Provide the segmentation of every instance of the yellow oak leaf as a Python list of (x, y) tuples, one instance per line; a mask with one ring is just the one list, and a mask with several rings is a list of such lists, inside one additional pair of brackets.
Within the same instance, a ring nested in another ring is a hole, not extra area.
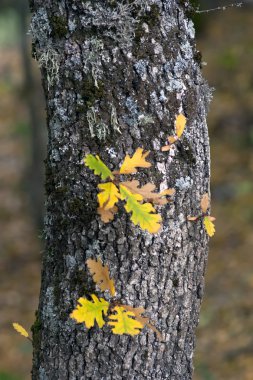
[(140, 184), (138, 180), (134, 180), (130, 181), (122, 182), (123, 187), (124, 186), (133, 193), (136, 194), (136, 193), (142, 195), (145, 200), (149, 200), (150, 201), (154, 204), (163, 205), (169, 202), (165, 197), (167, 196), (171, 196), (175, 193), (175, 189), (167, 189), (159, 193), (154, 192), (155, 188), (156, 188), (154, 184), (150, 183), (145, 184), (144, 186), (140, 187), (139, 188)]
[(169, 136), (168, 138), (168, 142), (169, 144), (162, 147), (161, 150), (162, 151), (169, 151), (174, 144), (182, 135), (185, 128), (186, 123), (186, 119), (184, 115), (180, 114), (176, 117), (175, 124), (175, 128), (176, 136)]
[(77, 321), (77, 323), (84, 323), (88, 329), (94, 326), (95, 320), (100, 328), (104, 326), (105, 322), (103, 318), (103, 314), (107, 315), (109, 304), (105, 299), (101, 298), (98, 299), (96, 295), (93, 294), (91, 295), (93, 302), (86, 299), (82, 297), (78, 299), (78, 304), (77, 306), (70, 315), (71, 318)]
[(186, 119), (184, 115), (183, 114), (179, 114), (176, 118), (175, 125), (176, 134), (178, 138), (180, 138), (184, 131), (186, 123)]
[(95, 172), (93, 173), (101, 176), (102, 180), (104, 180), (108, 178), (114, 179), (113, 173), (110, 170), (103, 162), (98, 155), (94, 156), (92, 154), (88, 154), (84, 159), (84, 162), (87, 167), (88, 167)]
[(162, 339), (162, 336), (160, 332), (151, 324), (149, 318), (141, 315), (147, 311), (142, 307), (135, 308), (131, 306), (127, 305), (119, 305), (122, 307), (126, 310), (132, 312), (134, 315), (136, 320), (139, 321), (143, 326), (147, 325), (146, 326), (151, 329), (156, 333), (158, 338), (161, 342)]
[(98, 187), (101, 191), (102, 190), (98, 195), (98, 202), (100, 207), (106, 209), (104, 210), (108, 210), (114, 207), (115, 203), (117, 203), (120, 198), (121, 200), (121, 196), (117, 187), (111, 182), (107, 182), (109, 183), (99, 184)]
[(151, 233), (156, 233), (160, 230), (161, 226), (159, 223), (161, 222), (161, 216), (155, 213), (156, 211), (153, 206), (149, 203), (139, 203), (143, 201), (143, 196), (139, 194), (134, 194), (124, 186), (120, 184), (120, 191), (123, 200), (126, 200), (125, 208), (127, 212), (132, 213), (131, 218), (132, 222), (136, 225), (140, 225), (141, 228)]
[(178, 139), (178, 137), (176, 136), (170, 136), (167, 138), (170, 145), (174, 144)]
[(110, 278), (109, 269), (107, 265), (104, 266), (101, 261), (101, 260), (98, 259), (98, 261), (92, 259), (88, 259), (86, 262), (90, 272), (93, 277), (93, 281), (98, 285), (101, 290), (102, 291), (109, 290), (111, 295), (114, 296), (115, 294), (115, 287), (113, 279)]
[(216, 219), (213, 217), (209, 216), (205, 216), (204, 219), (204, 225), (207, 233), (211, 238), (214, 235), (215, 231), (215, 226), (213, 222)]
[(29, 335), (27, 331), (24, 327), (17, 323), (14, 323), (12, 324), (14, 329), (21, 335), (27, 338), (29, 337)]
[(210, 201), (208, 193), (205, 193), (202, 198), (201, 201), (201, 209), (204, 214), (206, 213), (210, 205)]
[(106, 209), (102, 207), (98, 207), (97, 210), (98, 214), (100, 215), (101, 219), (104, 223), (107, 223), (113, 220), (114, 218), (115, 212), (116, 214), (118, 210), (117, 206), (115, 206), (110, 209)]
[(151, 166), (151, 164), (145, 160), (148, 155), (150, 151), (143, 153), (143, 148), (137, 148), (137, 149), (132, 157), (132, 158), (128, 155), (127, 154), (120, 169), (120, 174), (127, 174), (136, 173), (137, 171), (136, 167), (147, 168)]
[(143, 327), (144, 327), (142, 323), (134, 319), (135, 315), (132, 311), (127, 311), (124, 307), (120, 306), (117, 306), (112, 309), (117, 313), (109, 315), (109, 320), (108, 325), (109, 325), (113, 326), (112, 331), (115, 334), (120, 334), (118, 335), (127, 334), (134, 336), (134, 335), (138, 335)]

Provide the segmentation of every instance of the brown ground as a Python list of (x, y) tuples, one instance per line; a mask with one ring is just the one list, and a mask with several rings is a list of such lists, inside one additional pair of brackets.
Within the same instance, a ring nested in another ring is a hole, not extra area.
[[(253, 236), (252, 232), (253, 212), (253, 75), (253, 42), (252, 35), (253, 9), (228, 11), (213, 14), (209, 17), (206, 32), (199, 41), (198, 45), (203, 54), (203, 60), (209, 63), (204, 69), (204, 73), (210, 84), (216, 88), (209, 116), (212, 153), (212, 184), (213, 202), (212, 215), (217, 217), (217, 233), (211, 240), (205, 299), (201, 314), (195, 359), (196, 370), (194, 380), (253, 380), (253, 374)], [(11, 323), (17, 321), (29, 329), (33, 321), (38, 300), (40, 267), (40, 232), (34, 226), (28, 211), (28, 198), (25, 192), (24, 180), (29, 156), (28, 138), (23, 126), (28, 117), (21, 93), (22, 77), (20, 68), (21, 64), (17, 49), (0, 51), (0, 93), (1, 97), (0, 110), (0, 229), (0, 274), (1, 282), (0, 305), (1, 309), (0, 354), (1, 359), (0, 380), (12, 380), (11, 373), (18, 380), (30, 379), (31, 357), (31, 344), (12, 330)]]

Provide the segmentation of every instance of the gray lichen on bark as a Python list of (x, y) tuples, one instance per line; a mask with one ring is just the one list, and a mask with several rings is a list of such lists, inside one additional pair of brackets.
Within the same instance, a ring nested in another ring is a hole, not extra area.
[[(31, 30), (38, 60), (53, 47), (59, 57), (59, 76), (57, 81), (48, 84), (47, 66), (42, 67), (42, 76), (47, 102), (49, 140), (46, 170), (47, 211), (45, 221), (46, 247), (43, 260), (42, 284), (39, 308), (33, 329), (34, 339), (33, 379), (49, 380), (58, 379), (131, 379), (148, 380), (175, 379), (186, 380), (192, 378), (192, 361), (195, 333), (203, 291), (204, 271), (207, 255), (207, 237), (201, 223), (187, 223), (187, 215), (194, 215), (199, 212), (201, 195), (209, 190), (209, 146), (206, 117), (210, 91), (202, 77), (199, 65), (195, 58), (194, 28), (185, 11), (190, 4), (173, 0), (96, 1), (54, 0), (30, 0), (33, 13)], [(137, 176), (141, 183), (153, 182), (159, 187), (175, 187), (177, 191), (173, 202), (159, 210), (163, 218), (163, 229), (153, 236), (133, 225), (122, 207), (112, 223), (103, 224), (96, 213), (96, 199), (98, 178), (80, 163), (86, 153), (98, 154), (111, 169), (118, 168), (126, 153), (131, 154), (140, 146), (150, 151), (151, 169), (143, 170)], [(114, 336), (108, 328), (86, 330), (83, 325), (77, 325), (69, 317), (79, 297), (95, 291), (92, 281), (88, 275), (84, 260), (99, 257), (108, 264), (117, 285), (117, 295), (122, 302), (135, 306), (144, 306), (164, 337), (164, 342), (159, 342), (151, 331), (144, 330), (138, 337)], [(187, 129), (171, 155), (159, 150), (173, 130), (175, 117), (181, 111), (187, 118)], [(102, 122), (111, 128), (103, 142), (91, 130), (87, 117), (92, 108)], [(121, 132), (112, 127), (112, 105)]]

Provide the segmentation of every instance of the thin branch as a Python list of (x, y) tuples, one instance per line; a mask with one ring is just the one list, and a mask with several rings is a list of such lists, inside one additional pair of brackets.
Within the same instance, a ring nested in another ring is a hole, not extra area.
[(235, 3), (225, 6), (220, 6), (212, 9), (204, 10), (196, 10), (196, 13), (199, 14), (204, 13), (208, 13), (213, 11), (217, 11), (221, 10), (224, 11), (229, 8), (237, 8), (242, 7), (243, 3), (241, 2), (239, 3)]

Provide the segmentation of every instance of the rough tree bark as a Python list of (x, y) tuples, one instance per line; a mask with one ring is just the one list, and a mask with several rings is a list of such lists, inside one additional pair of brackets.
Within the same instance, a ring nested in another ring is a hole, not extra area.
[[(193, 23), (187, 18), (188, 1), (170, 0), (131, 0), (127, 1), (105, 0), (92, 1), (60, 0), (30, 0), (32, 15), (31, 29), (36, 56), (41, 68), (47, 105), (49, 138), (46, 165), (46, 204), (45, 233), (46, 246), (43, 260), (42, 283), (39, 307), (33, 328), (34, 354), (32, 377), (37, 380), (72, 379), (153, 379), (192, 379), (194, 339), (203, 292), (204, 272), (207, 256), (207, 238), (201, 223), (187, 223), (187, 216), (199, 213), (201, 195), (209, 190), (209, 146), (206, 117), (210, 91), (201, 75), (199, 56), (195, 46)], [(160, 209), (163, 219), (163, 229), (156, 235), (151, 235), (132, 224), (122, 207), (112, 223), (103, 224), (96, 212), (97, 178), (81, 162), (86, 153), (98, 154), (111, 169), (118, 167), (126, 153), (132, 154), (138, 146), (150, 151), (151, 168), (142, 170), (138, 177), (143, 184), (150, 181), (161, 187), (176, 187), (175, 201)], [(122, 302), (135, 306), (144, 306), (164, 337), (164, 342), (158, 342), (152, 331), (144, 331), (136, 337), (112, 335), (109, 328), (87, 330), (68, 317), (78, 298), (95, 290), (85, 264), (85, 259), (99, 257), (109, 265), (117, 287), (117, 293)], [(175, 116), (182, 111), (187, 118), (187, 128), (174, 153), (160, 152), (167, 136), (173, 132)]]

